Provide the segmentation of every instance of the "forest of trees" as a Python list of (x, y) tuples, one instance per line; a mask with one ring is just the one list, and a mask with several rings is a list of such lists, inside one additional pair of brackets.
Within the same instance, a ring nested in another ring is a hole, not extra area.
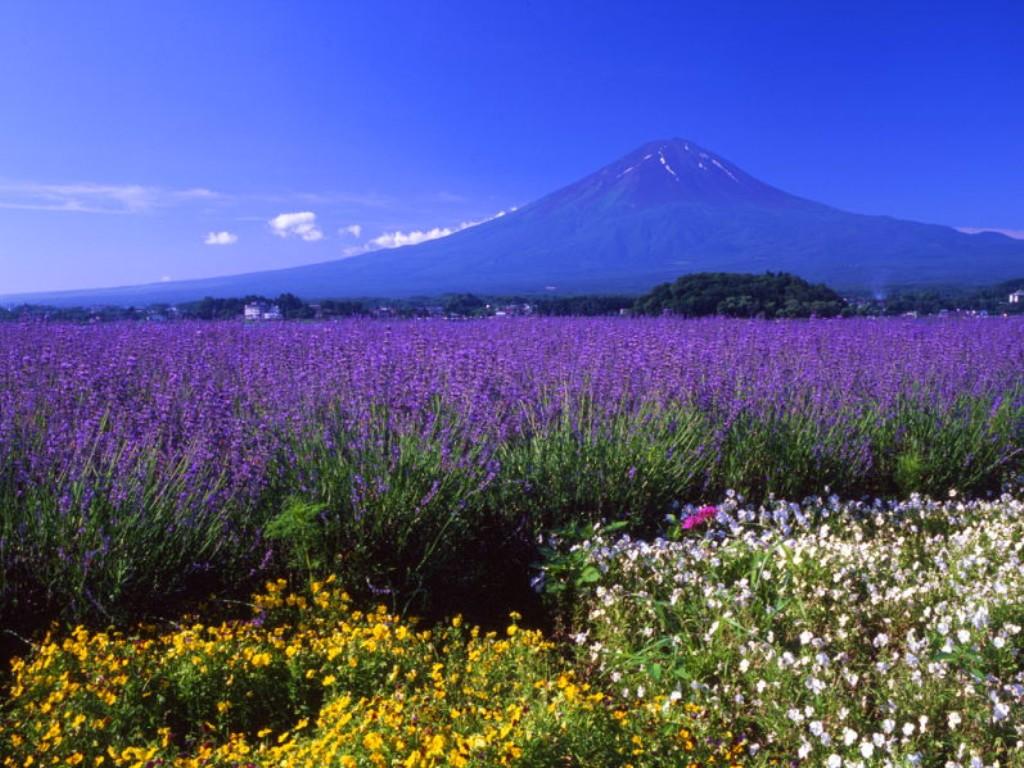
[(593, 316), (619, 314), (621, 310), (631, 310), (636, 300), (635, 297), (620, 295), (580, 295), (561, 297), (546, 297), (536, 300), (534, 304), (536, 314), (552, 316)]
[(779, 318), (833, 317), (842, 313), (846, 305), (845, 300), (837, 293), (823, 284), (812, 284), (794, 275), (768, 272), (760, 275), (732, 273), (699, 273), (686, 275), (673, 282), (657, 286), (648, 294), (635, 301), (634, 310), (637, 314), (656, 315), (669, 313), (686, 317), (721, 316)]
[(813, 284), (791, 274), (770, 272), (762, 274), (695, 273), (658, 286), (640, 298), (625, 295), (525, 296), (489, 297), (466, 293), (396, 300), (378, 299), (327, 299), (312, 304), (288, 292), (273, 298), (254, 295), (236, 298), (207, 298), (177, 305), (157, 304), (141, 307), (58, 307), (35, 305), (0, 307), (0, 321), (36, 318), (72, 322), (128, 320), (171, 320), (182, 319), (229, 320), (242, 318), (244, 305), (255, 301), (278, 305), (285, 320), (325, 319), (372, 315), (400, 318), (429, 317), (481, 317), (498, 313), (549, 316), (651, 315), (672, 314), (687, 317), (718, 315), (737, 317), (790, 318), (849, 316), (933, 315), (942, 312), (965, 311), (994, 314), (1024, 314), (1024, 303), (1009, 304), (1008, 294), (1024, 288), (1024, 278), (984, 287), (905, 288), (882, 298), (854, 293), (845, 298), (823, 284)]

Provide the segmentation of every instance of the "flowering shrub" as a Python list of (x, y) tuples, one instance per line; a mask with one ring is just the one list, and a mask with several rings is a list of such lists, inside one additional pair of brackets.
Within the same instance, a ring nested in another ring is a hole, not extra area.
[(63, 639), (48, 637), (27, 660), (16, 660), (9, 699), (0, 716), (0, 753), (3, 766), (63, 765), (160, 766), (401, 766), (590, 765), (680, 766), (713, 760), (723, 765), (743, 751), (743, 744), (729, 734), (708, 731), (705, 712), (670, 696), (622, 702), (573, 671), (538, 632), (519, 627), (517, 615), (502, 634), (465, 628), (458, 618), (434, 630), (420, 630), (381, 609), (366, 613), (352, 609), (348, 596), (329, 583), (314, 582), (303, 594), (287, 593), (285, 582), (274, 582), (254, 598), (254, 619), (211, 626), (196, 623), (165, 634), (144, 628), (137, 634), (92, 633), (80, 628)]
[[(680, 540), (640, 541), (599, 531), (558, 563), (575, 562), (594, 576), (577, 584), (579, 606), (575, 638), (581, 663), (591, 665), (623, 706), (659, 695), (684, 698), (702, 706), (711, 724), (744, 735), (748, 760), (781, 760), (826, 766), (1022, 766), (1024, 755), (1024, 504), (1007, 496), (992, 502), (936, 502), (916, 497), (902, 503), (840, 503), (835, 498), (811, 500), (802, 505), (779, 502), (752, 510), (731, 497), (702, 529), (685, 523)], [(707, 509), (683, 517), (709, 517)]]

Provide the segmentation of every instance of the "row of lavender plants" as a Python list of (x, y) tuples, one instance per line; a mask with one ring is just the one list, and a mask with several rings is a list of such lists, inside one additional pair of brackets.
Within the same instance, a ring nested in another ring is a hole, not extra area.
[(1024, 322), (1009, 320), (948, 321), (846, 320), (777, 323), (721, 320), (530, 319), (457, 323), (353, 321), (319, 324), (5, 325), (0, 335), (0, 617), (125, 618), (182, 597), (243, 590), (280, 568), (341, 573), (354, 590), (381, 596), (397, 608), (448, 608), (467, 594), (526, 582), (538, 535), (575, 522), (624, 517), (637, 532), (651, 530), (674, 505), (720, 497), (729, 488), (757, 498), (831, 492), (847, 496), (994, 491), (1019, 471), (1024, 409)]

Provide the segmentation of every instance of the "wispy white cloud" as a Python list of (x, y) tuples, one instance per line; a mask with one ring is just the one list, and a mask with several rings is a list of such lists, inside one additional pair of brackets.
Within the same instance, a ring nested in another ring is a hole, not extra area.
[(442, 238), (472, 226), (472, 223), (464, 223), (455, 228), (443, 227), (437, 227), (427, 230), (414, 230), (407, 232), (397, 231), (383, 234), (371, 240), (371, 245), (377, 249), (387, 249), (419, 244), (428, 241)]
[(103, 184), (90, 182), (53, 184), (47, 183), (1, 181), (0, 186), (0, 208), (6, 209), (111, 214), (127, 214), (144, 212), (154, 208), (178, 205), (192, 201), (217, 199), (222, 195), (205, 188), (174, 189), (130, 184), (126, 185)]
[(280, 237), (285, 238), (294, 236), (308, 242), (321, 240), (324, 236), (322, 231), (316, 226), (316, 214), (310, 211), (283, 213), (273, 218), (269, 222), (272, 232)]
[(969, 234), (976, 234), (986, 232), (998, 233), (1014, 239), (1019, 239), (1024, 240), (1024, 230), (1020, 230), (1001, 228), (967, 227), (956, 228), (961, 232)]
[(362, 231), (362, 226), (359, 224), (351, 224), (338, 231), (342, 234), (347, 234), (353, 237), (357, 238), (361, 237)]
[(504, 210), (481, 220), (463, 222), (453, 227), (436, 227), (426, 230), (397, 231), (383, 233), (363, 245), (346, 248), (342, 252), (343, 257), (351, 257), (379, 250), (392, 249), (411, 245), (415, 245), (434, 240), (440, 239), (506, 215)]
[(171, 277), (167, 275), (164, 275), (160, 277), (160, 282), (164, 283), (173, 281)]
[(205, 245), (214, 245), (219, 246), (232, 245), (238, 241), (238, 235), (227, 231), (220, 231), (218, 232), (208, 232), (204, 240)]

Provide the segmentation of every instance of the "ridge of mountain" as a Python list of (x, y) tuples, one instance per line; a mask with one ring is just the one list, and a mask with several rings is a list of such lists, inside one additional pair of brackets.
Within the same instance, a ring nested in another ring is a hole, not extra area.
[(42, 303), (137, 304), (184, 301), (208, 296), (275, 295), (287, 291), (308, 299), (352, 297), (397, 297), (461, 292), (537, 295), (554, 290), (560, 293), (639, 293), (691, 271), (747, 272), (784, 271), (841, 289), (885, 290), (903, 285), (981, 285), (1024, 275), (1024, 242), (993, 233), (966, 234), (951, 227), (848, 212), (790, 194), (753, 177), (733, 163), (687, 139), (673, 138), (648, 142), (606, 166), (506, 215), (425, 243), (292, 268), (214, 278), (95, 290), (41, 293), (4, 298)]

